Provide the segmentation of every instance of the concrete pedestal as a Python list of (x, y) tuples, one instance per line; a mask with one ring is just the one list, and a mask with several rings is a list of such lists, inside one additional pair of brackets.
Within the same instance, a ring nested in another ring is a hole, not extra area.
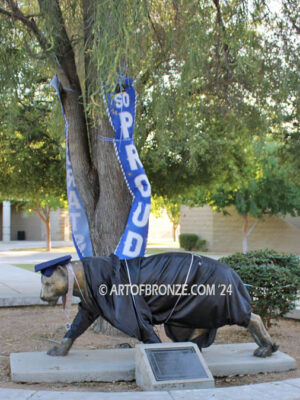
[[(135, 349), (110, 349), (108, 350), (93, 350), (85, 351), (71, 350), (68, 356), (64, 357), (52, 357), (43, 352), (21, 353), (11, 353), (10, 357), (11, 377), (14, 382), (33, 382), (37, 383), (48, 382), (73, 382), (96, 381), (130, 381), (135, 379)], [(253, 356), (253, 352), (256, 347), (255, 343), (240, 343), (236, 344), (225, 344), (215, 345), (203, 350), (203, 356), (211, 373), (214, 377), (244, 374), (255, 374), (263, 372), (280, 372), (295, 369), (296, 363), (293, 358), (279, 351), (273, 354), (271, 357), (262, 359)]]

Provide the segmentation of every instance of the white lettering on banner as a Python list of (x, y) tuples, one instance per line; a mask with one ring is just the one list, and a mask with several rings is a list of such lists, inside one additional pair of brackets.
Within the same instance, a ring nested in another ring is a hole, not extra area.
[(83, 235), (75, 233), (74, 236), (75, 236), (77, 245), (82, 254), (86, 247), (85, 239)]
[(119, 116), (120, 118), (121, 128), (123, 135), (124, 138), (129, 138), (129, 133), (128, 128), (130, 128), (133, 124), (133, 118), (130, 112), (124, 111), (125, 112), (120, 112)]
[(135, 232), (130, 231), (129, 230), (126, 238), (124, 247), (123, 252), (124, 255), (132, 258), (137, 257), (140, 253), (143, 243), (143, 237), (139, 234)]
[(140, 165), (141, 169), (143, 166), (139, 158), (138, 153), (134, 144), (128, 144), (130, 145), (126, 145), (125, 148), (127, 156), (128, 161), (130, 165), (131, 170), (137, 170)]
[(140, 192), (142, 197), (150, 197), (151, 195), (151, 189), (150, 184), (146, 175), (144, 174), (140, 174), (142, 175), (138, 175), (134, 180), (134, 182), (136, 186)]
[[(136, 210), (134, 211), (132, 220), (134, 224), (138, 227), (141, 227), (146, 226), (149, 217), (151, 205), (150, 204), (146, 204), (144, 205), (143, 202), (138, 202), (138, 206)], [(142, 209), (143, 205), (145, 206), (143, 213), (142, 218), (140, 218), (142, 213)]]
[(115, 103), (117, 108), (122, 108), (123, 106), (125, 107), (129, 107), (130, 103), (130, 99), (129, 95), (125, 92), (124, 93), (120, 93), (115, 96)]
[(73, 187), (75, 187), (75, 183), (73, 174), (71, 169), (67, 168), (67, 184), (68, 188)]
[(69, 207), (75, 207), (75, 208), (80, 210), (81, 209), (79, 200), (75, 191), (76, 190), (70, 190), (69, 193)]
[(70, 213), (70, 218), (72, 229), (73, 231), (77, 231), (77, 218), (80, 218), (81, 216), (81, 214), (79, 213)]

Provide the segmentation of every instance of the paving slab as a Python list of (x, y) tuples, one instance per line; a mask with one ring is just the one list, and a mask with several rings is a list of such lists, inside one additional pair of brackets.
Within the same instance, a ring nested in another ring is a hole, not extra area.
[[(254, 385), (244, 385), (246, 386), (241, 386), (226, 388), (209, 389), (205, 389), (178, 391), (170, 391), (173, 400), (224, 400), (263, 400), (273, 400), (272, 396), (267, 393), (263, 393), (255, 389)], [(280, 400), (288, 400), (286, 398)]]
[(300, 388), (300, 378), (296, 378), (294, 379), (289, 379), (284, 381), (285, 383), (296, 386)]
[(271, 357), (264, 358), (254, 357), (253, 352), (258, 346), (254, 343), (236, 343), (232, 344), (220, 344), (214, 345), (206, 349), (204, 348), (202, 353), (210, 370), (215, 377), (235, 375), (252, 374), (271, 372), (280, 372), (290, 370), (296, 368), (296, 361), (288, 355), (279, 351), (273, 353)]
[(117, 392), (113, 393), (101, 392), (83, 392), (61, 392), (39, 391), (30, 398), (30, 400), (80, 400), (84, 399), (93, 400), (163, 400), (173, 400), (169, 393), (167, 391), (159, 392)]
[[(11, 372), (12, 380), (16, 382), (75, 382), (94, 381), (115, 381), (120, 380), (129, 381), (134, 380), (135, 374), (135, 349), (107, 349), (103, 350), (71, 350), (68, 356), (64, 357), (49, 357), (46, 352), (16, 353), (11, 353), (10, 358)], [(252, 356), (253, 351), (257, 346), (253, 343), (236, 343), (238, 344), (218, 345), (214, 345), (203, 351), (203, 355), (208, 367), (214, 376), (224, 376), (248, 374), (253, 374), (264, 372), (287, 371), (296, 367), (296, 363), (293, 358), (281, 352), (276, 352), (270, 357), (263, 359)]]
[(104, 392), (73, 392), (51, 391), (34, 391), (15, 389), (4, 389), (0, 388), (0, 400), (79, 400), (83, 399), (88, 400), (158, 400), (164, 399), (169, 400), (225, 400), (229, 399), (234, 400), (295, 400), (300, 399), (300, 378), (287, 380), (240, 386), (222, 388), (208, 389), (180, 390), (163, 391), (155, 392), (151, 391), (137, 392), (116, 392), (112, 393)]
[[(211, 389), (176, 391), (171, 391), (169, 392), (174, 400), (197, 400), (202, 399), (209, 400), (207, 399), (222, 400), (258, 400), (256, 399), (265, 400), (296, 400), (300, 398), (300, 388), (286, 383), (288, 381), (277, 382), (273, 382), (232, 387)], [(298, 379), (299, 383), (300, 379)]]
[(33, 394), (36, 393), (35, 391), (18, 389), (8, 389), (0, 388), (0, 400), (27, 400), (32, 399)]

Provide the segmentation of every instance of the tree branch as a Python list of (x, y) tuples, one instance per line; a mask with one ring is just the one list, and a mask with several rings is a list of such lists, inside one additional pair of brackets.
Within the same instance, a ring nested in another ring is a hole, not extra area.
[(53, 39), (53, 50), (59, 65), (63, 72), (64, 76), (60, 76), (63, 86), (74, 90), (81, 94), (81, 88), (77, 72), (74, 52), (65, 27), (65, 24), (59, 4), (57, 0), (53, 0), (49, 1), (45, 0), (38, 0), (40, 10), (46, 21), (46, 27)]
[[(217, 11), (217, 15), (216, 20), (217, 24), (219, 25), (222, 30), (222, 31), (224, 35), (226, 31), (222, 15), (220, 4), (219, 0), (212, 0), (215, 6)], [(225, 59), (226, 79), (228, 82), (229, 78), (229, 48), (227, 43), (225, 43), (223, 44), (223, 48)], [(217, 58), (219, 56), (217, 51)], [(219, 45), (219, 39), (218, 41), (218, 47)]]
[(249, 237), (259, 223), (260, 221), (260, 219), (257, 219), (253, 225), (251, 227), (246, 234), (247, 237)]
[[(68, 130), (69, 134), (68, 146), (75, 182), (84, 205), (87, 214), (93, 210), (98, 199), (99, 185), (98, 175), (92, 161), (89, 147), (88, 138), (87, 122), (85, 114), (81, 85), (78, 77), (74, 51), (66, 30), (65, 23), (58, 0), (37, 0), (40, 6), (40, 10), (45, 19), (47, 29), (51, 35), (53, 42), (53, 48), (59, 67), (58, 75), (62, 85), (61, 96), (69, 128)], [(65, 88), (72, 90), (63, 90)]]
[(34, 34), (43, 50), (46, 51), (49, 46), (47, 46), (47, 42), (45, 37), (41, 31), (38, 28), (32, 16), (28, 16), (26, 17), (19, 8), (17, 4), (12, 0), (6, 0), (7, 5), (8, 5), (11, 10), (11, 12), (8, 11), (2, 8), (0, 8), (0, 13), (12, 19), (19, 21), (24, 25), (26, 26), (28, 30)]
[(39, 204), (39, 203), (36, 197), (35, 199), (36, 207), (36, 211), (38, 215), (46, 225), (47, 221), (46, 217), (42, 214)]

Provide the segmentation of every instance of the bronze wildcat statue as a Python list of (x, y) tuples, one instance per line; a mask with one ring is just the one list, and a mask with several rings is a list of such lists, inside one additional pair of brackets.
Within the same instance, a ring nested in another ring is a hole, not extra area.
[(78, 312), (60, 345), (52, 347), (47, 354), (54, 356), (66, 356), (74, 341), (78, 337), (100, 316), (125, 333), (145, 343), (159, 343), (160, 341), (152, 326), (163, 324), (168, 337), (177, 342), (193, 341), (201, 348), (211, 345), (215, 339), (217, 328), (227, 325), (237, 324), (248, 329), (258, 346), (253, 355), (259, 357), (268, 357), (279, 348), (274, 343), (265, 328), (260, 317), (252, 313), (251, 299), (242, 281), (233, 269), (218, 261), (206, 257), (193, 254), (176, 252), (136, 258), (129, 260), (121, 260), (114, 255), (107, 257), (93, 257), (71, 262), (71, 257), (67, 256), (48, 262), (37, 265), (35, 270), (42, 272), (42, 282), (41, 299), (55, 305), (61, 295), (64, 300), (69, 288), (69, 294), (80, 297)]

